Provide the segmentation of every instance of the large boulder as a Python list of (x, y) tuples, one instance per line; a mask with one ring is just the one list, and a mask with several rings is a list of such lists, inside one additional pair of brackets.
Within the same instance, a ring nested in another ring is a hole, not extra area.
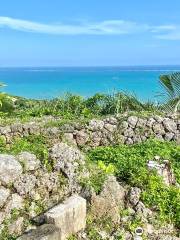
[(165, 119), (163, 122), (163, 124), (165, 128), (168, 132), (172, 132), (175, 133), (177, 129), (177, 124), (175, 123), (176, 122), (170, 119)]
[(2, 184), (6, 185), (10, 184), (21, 175), (22, 171), (22, 167), (20, 163), (16, 160), (14, 156), (4, 154), (0, 154), (0, 182), (2, 182)]
[(111, 176), (105, 181), (102, 191), (99, 195), (93, 195), (91, 201), (91, 211), (94, 218), (99, 219), (103, 217), (109, 217), (111, 218), (113, 222), (118, 223), (120, 219), (119, 210), (122, 207), (124, 207), (125, 194), (126, 192), (124, 188), (118, 183), (115, 177)]
[(83, 198), (79, 196), (74, 195), (68, 199), (62, 204), (60, 204), (51, 209), (46, 213), (45, 214), (45, 219), (47, 223), (53, 224), (60, 229), (61, 234), (61, 238), (58, 239), (64, 240), (66, 239), (73, 234), (85, 229), (86, 223), (86, 200)]
[(53, 160), (55, 164), (55, 170), (63, 172), (65, 174), (69, 181), (70, 187), (72, 189), (77, 187), (77, 179), (79, 178), (80, 174), (80, 173), (79, 169), (85, 164), (84, 157), (81, 153), (77, 148), (71, 147), (64, 143), (58, 143), (53, 146), (50, 152), (50, 156), (51, 160)]

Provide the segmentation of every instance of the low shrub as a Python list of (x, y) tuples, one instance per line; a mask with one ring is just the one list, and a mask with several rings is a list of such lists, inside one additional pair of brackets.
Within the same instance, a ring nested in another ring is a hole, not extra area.
[(88, 154), (90, 161), (97, 162), (101, 161), (105, 164), (110, 164), (114, 165), (115, 173), (118, 179), (125, 182), (130, 185), (139, 187), (143, 190), (142, 194), (142, 198), (144, 202), (147, 206), (152, 207), (156, 206), (156, 209), (159, 213), (159, 219), (162, 221), (174, 222), (178, 227), (180, 223), (180, 192), (179, 188), (173, 187), (167, 187), (159, 176), (157, 176), (156, 172), (149, 172), (147, 168), (147, 161), (153, 159), (157, 155), (164, 159), (168, 159), (172, 164), (173, 169), (175, 173), (177, 183), (180, 183), (180, 161), (179, 163), (180, 146), (173, 142), (162, 142), (155, 140), (149, 140), (149, 141), (131, 146), (127, 146), (123, 145), (112, 147), (101, 147), (91, 150)]
[(15, 110), (8, 116), (17, 116), (23, 118), (27, 116), (32, 117), (41, 117), (45, 115), (49, 115), (60, 116), (67, 119), (72, 119), (78, 117), (87, 118), (91, 118), (95, 116), (106, 116), (104, 115), (123, 113), (129, 111), (135, 111), (139, 112), (144, 111), (158, 111), (157, 107), (153, 103), (147, 102), (144, 103), (138, 100), (135, 96), (128, 94), (119, 92), (115, 94), (96, 94), (93, 96), (88, 98), (84, 98), (77, 95), (67, 94), (63, 97), (50, 100), (35, 100), (31, 99), (17, 98), (15, 105)]

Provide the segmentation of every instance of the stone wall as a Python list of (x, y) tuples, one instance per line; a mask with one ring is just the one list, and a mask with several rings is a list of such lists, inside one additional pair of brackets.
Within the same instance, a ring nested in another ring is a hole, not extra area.
[[(132, 144), (141, 142), (146, 140), (151, 137), (155, 137), (161, 140), (174, 141), (180, 142), (180, 118), (172, 116), (163, 117), (159, 116), (145, 117), (140, 117), (132, 116), (128, 117), (124, 116), (117, 117), (113, 117), (109, 117), (102, 120), (94, 119), (85, 124), (78, 123), (64, 124), (57, 127), (47, 127), (47, 121), (41, 122), (36, 121), (23, 124), (19, 123), (14, 124), (7, 126), (0, 127), (0, 136), (5, 140), (7, 144), (11, 142), (14, 137), (20, 137), (27, 136), (33, 134), (41, 134), (46, 135), (53, 139), (60, 138), (65, 140), (72, 144), (79, 146), (84, 146), (84, 145), (92, 147), (101, 146), (120, 143), (127, 144)], [(58, 123), (59, 120), (53, 119), (52, 124)]]
[(78, 195), (74, 195), (70, 197), (67, 200), (51, 209), (45, 213), (45, 224), (42, 225), (34, 230), (32, 230), (28, 232), (22, 236), (17, 239), (20, 240), (67, 240), (73, 234), (75, 234), (85, 229), (86, 225), (86, 200)]
[[(123, 239), (130, 240), (138, 239), (161, 240), (180, 240), (180, 238), (176, 237), (177, 232), (172, 223), (170, 224), (158, 225), (156, 221), (156, 213), (154, 210), (147, 208), (141, 200), (141, 189), (136, 187), (131, 187), (127, 185), (121, 185), (114, 176), (108, 176), (103, 185), (101, 192), (97, 195), (96, 193), (92, 193), (89, 207), (87, 208), (86, 200), (80, 196), (76, 195), (72, 196), (62, 203), (45, 212), (45, 223), (37, 228), (26, 233), (17, 240), (32, 240), (36, 239), (41, 240), (65, 240), (69, 239), (86, 240), (98, 239), (111, 240)], [(139, 224), (129, 229), (126, 224), (130, 225), (135, 219), (139, 219)], [(88, 231), (89, 223), (85, 220), (91, 216), (94, 221), (91, 220), (92, 228), (90, 232)], [(73, 233), (77, 237), (71, 237)], [(102, 224), (98, 225), (99, 220)], [(95, 235), (91, 233), (95, 231)], [(106, 221), (110, 218), (109, 222)], [(141, 232), (137, 231), (141, 229)], [(123, 210), (125, 211), (123, 215)], [(104, 220), (105, 224), (103, 224)]]
[[(4, 154), (0, 154), (0, 239), (5, 239), (7, 233), (19, 235), (25, 230), (32, 228), (30, 219), (40, 224), (45, 220), (40, 216), (36, 217), (41, 213), (47, 210), (71, 195), (75, 193), (77, 194), (81, 192), (81, 188), (77, 181), (80, 176), (89, 176), (85, 166), (84, 156), (77, 147), (86, 146), (93, 147), (120, 143), (129, 144), (137, 143), (145, 140), (153, 136), (162, 140), (175, 141), (180, 142), (180, 120), (174, 116), (163, 117), (157, 116), (144, 118), (133, 116), (122, 117), (111, 117), (101, 120), (92, 120), (85, 124), (64, 124), (57, 127), (47, 127), (47, 121), (43, 122), (32, 122), (23, 124), (19, 123), (0, 127), (0, 135), (6, 142), (6, 144), (10, 144), (15, 137), (23, 137), (34, 134), (41, 134), (49, 136), (53, 140), (57, 138), (58, 142), (53, 144), (52, 148), (49, 151), (49, 160), (54, 162), (51, 171), (48, 171), (41, 163), (34, 154), (23, 152), (15, 156)], [(101, 201), (104, 195), (95, 200)], [(62, 142), (64, 141), (71, 143), (71, 146)], [(60, 121), (53, 119), (54, 123)]]
[[(41, 216), (37, 217), (37, 216), (65, 199), (69, 196), (80, 191), (80, 187), (76, 181), (78, 176), (82, 176), (83, 172), (84, 157), (78, 149), (70, 147), (64, 143), (60, 143), (54, 145), (49, 151), (49, 160), (55, 162), (50, 171), (44, 167), (34, 154), (26, 152), (22, 152), (16, 156), (5, 154), (0, 154), (0, 239), (7, 239), (7, 234), (14, 236), (19, 235), (29, 228), (32, 228), (31, 224), (31, 220), (39, 224), (45, 220)], [(78, 170), (81, 165), (81, 174)]]

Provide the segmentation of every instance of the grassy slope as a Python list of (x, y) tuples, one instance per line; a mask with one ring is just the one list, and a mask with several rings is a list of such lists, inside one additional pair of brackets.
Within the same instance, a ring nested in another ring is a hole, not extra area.
[[(94, 187), (97, 192), (99, 192), (107, 174), (112, 173), (116, 175), (118, 179), (132, 186), (137, 186), (143, 189), (141, 198), (145, 202), (147, 206), (151, 208), (155, 206), (159, 213), (157, 217), (159, 222), (171, 222), (178, 226), (180, 225), (180, 191), (175, 187), (166, 187), (158, 176), (154, 173), (149, 174), (146, 166), (147, 160), (152, 159), (155, 155), (159, 155), (163, 159), (167, 159), (171, 161), (176, 177), (177, 182), (180, 184), (180, 147), (174, 143), (161, 142), (153, 140), (147, 142), (131, 146), (131, 147), (122, 145), (114, 147), (100, 147), (89, 152), (88, 155), (91, 172), (91, 176), (88, 182), (81, 184), (88, 184)], [(98, 94), (88, 99), (84, 99), (79, 96), (68, 95), (64, 98), (47, 101), (42, 101), (30, 100), (19, 98), (14, 107), (9, 102), (2, 104), (1, 113), (2, 119), (8, 122), (14, 121), (14, 118), (27, 120), (33, 117), (40, 117), (48, 115), (59, 116), (66, 121), (77, 119), (89, 119), (93, 117), (101, 117), (112, 114), (116, 114), (131, 111), (135, 111), (137, 114), (145, 112), (155, 113), (160, 109), (150, 103), (142, 103), (132, 96), (120, 93), (113, 95), (106, 95)], [(15, 140), (10, 146), (6, 146), (1, 139), (0, 144), (0, 148), (1, 152), (16, 154), (22, 151), (29, 151), (35, 153), (46, 167), (51, 171), (52, 163), (48, 163), (48, 153), (49, 143), (45, 137), (41, 136), (39, 137), (31, 136), (21, 139)], [(93, 231), (90, 226), (89, 232)], [(91, 220), (89, 226), (92, 225)]]
[(147, 166), (147, 161), (153, 159), (157, 155), (161, 157), (161, 159), (166, 159), (170, 160), (175, 174), (177, 183), (180, 184), (180, 147), (176, 143), (162, 142), (155, 140), (149, 140), (149, 141), (131, 146), (127, 146), (123, 145), (114, 147), (100, 147), (89, 152), (89, 157), (91, 161), (95, 161), (97, 162), (102, 161), (106, 165), (112, 164), (114, 167), (116, 176), (119, 180), (124, 182), (130, 185), (139, 187), (143, 190), (142, 194), (142, 198), (143, 202), (147, 204), (148, 207), (153, 208), (155, 206), (159, 213), (158, 217), (160, 221), (165, 222), (170, 222), (174, 223), (177, 227), (180, 226), (180, 189), (174, 186), (170, 187), (165, 186), (161, 179), (155, 172), (149, 173)]

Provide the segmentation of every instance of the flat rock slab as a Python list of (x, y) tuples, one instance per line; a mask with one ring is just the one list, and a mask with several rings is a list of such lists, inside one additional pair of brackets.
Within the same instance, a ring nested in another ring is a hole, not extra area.
[(59, 229), (54, 225), (48, 224), (44, 224), (36, 229), (29, 232), (30, 233), (25, 234), (22, 236), (17, 239), (19, 240), (61, 240), (61, 236), (60, 229)]
[(74, 195), (66, 200), (63, 204), (60, 204), (53, 208), (48, 211), (45, 215), (46, 222), (50, 224), (53, 224), (60, 229), (61, 235), (61, 240), (64, 240), (71, 235), (76, 233), (83, 229), (85, 229), (86, 223), (86, 200), (80, 196)]

